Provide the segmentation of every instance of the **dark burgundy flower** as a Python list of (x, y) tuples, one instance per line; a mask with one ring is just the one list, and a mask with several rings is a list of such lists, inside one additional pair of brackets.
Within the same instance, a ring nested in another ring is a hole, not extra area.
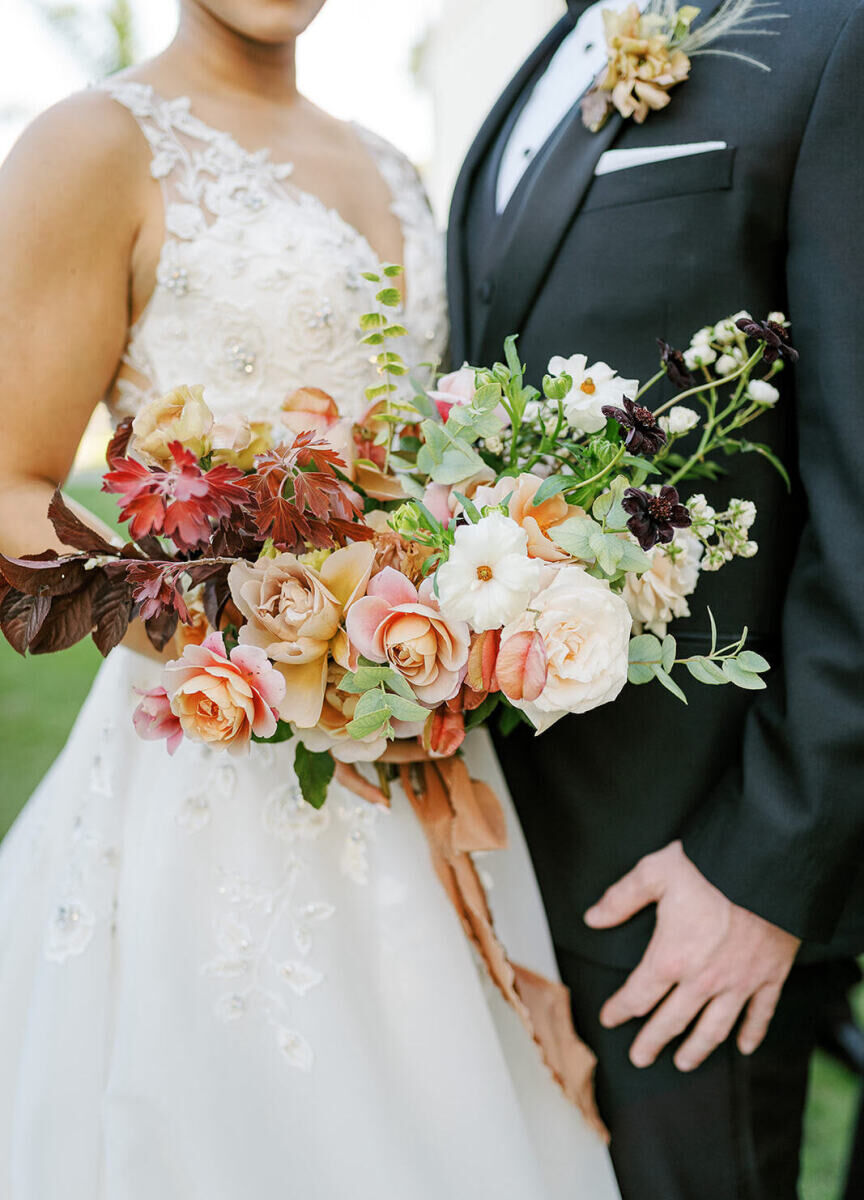
[(736, 323), (737, 327), (748, 336), (764, 343), (765, 347), (763, 361), (768, 365), (772, 365), (779, 357), (793, 364), (799, 360), (799, 352), (790, 344), (788, 330), (782, 325), (773, 321), (758, 322), (748, 317), (739, 319)]
[(633, 455), (654, 455), (667, 443), (667, 435), (660, 427), (656, 418), (651, 410), (636, 404), (630, 398), (623, 398), (624, 409), (608, 406), (601, 408), (604, 416), (616, 420), (622, 428), (628, 431), (625, 440), (626, 447)]
[(675, 528), (688, 528), (692, 522), (688, 509), (680, 501), (678, 492), (674, 487), (666, 485), (662, 487), (658, 497), (636, 488), (627, 488), (621, 506), (631, 515), (627, 524), (629, 529), (637, 539), (643, 550), (648, 551), (658, 543), (665, 544), (673, 541)]
[(661, 359), (669, 379), (673, 385), (681, 390), (686, 390), (694, 386), (695, 381), (693, 376), (687, 368), (683, 353), (670, 345), (658, 337), (657, 342), (661, 352)]

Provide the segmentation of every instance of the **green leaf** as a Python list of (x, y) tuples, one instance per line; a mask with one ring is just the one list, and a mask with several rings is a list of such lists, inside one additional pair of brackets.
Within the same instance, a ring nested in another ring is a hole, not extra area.
[(625, 454), (620, 461), (622, 466), (627, 466), (634, 470), (638, 470), (648, 475), (657, 475), (661, 474), (661, 470), (648, 460), (631, 455)]
[(631, 639), (629, 646), (629, 660), (630, 664), (639, 663), (647, 663), (653, 666), (661, 661), (662, 650), (660, 641), (654, 634), (643, 634)]
[(686, 663), (687, 668), (692, 677), (702, 684), (709, 685), (724, 685), (730, 682), (718, 665), (707, 658), (696, 658)]
[(315, 809), (321, 809), (326, 801), (329, 786), (335, 771), (335, 762), (329, 752), (312, 752), (302, 742), (298, 742), (295, 757), (295, 771), (304, 800)]
[(614, 495), (610, 491), (603, 493), (597, 497), (592, 508), (592, 515), (597, 521), (601, 522), (605, 519), (612, 507), (615, 501)]
[(741, 667), (735, 659), (730, 658), (723, 661), (723, 672), (732, 684), (746, 690), (764, 690), (767, 686), (765, 682), (760, 675), (752, 673)]
[(383, 693), (378, 693), (379, 699), (382, 703), (381, 707), (354, 719), (346, 727), (349, 734), (354, 740), (360, 740), (377, 733), (389, 730), (390, 714), (389, 706), (383, 704)]
[(389, 383), (365, 388), (365, 394), (368, 400), (372, 401), (390, 393), (396, 390), (395, 385)]
[(473, 408), (478, 411), (486, 412), (494, 410), (501, 401), (502, 397), (502, 390), (500, 384), (496, 383), (483, 384), (477, 389), (472, 399), (470, 406), (457, 406)]
[(479, 511), (472, 501), (456, 490), (452, 493), (462, 506), (470, 521), (475, 524), (481, 519), (481, 515)]
[(624, 542), (614, 534), (605, 534), (598, 528), (589, 535), (589, 546), (597, 563), (606, 574), (610, 576), (615, 574), (620, 560), (623, 554)]
[(629, 666), (628, 673), (628, 680), (631, 684), (638, 685), (643, 685), (652, 681), (654, 677), (654, 668), (644, 663), (634, 663)]
[(686, 705), (688, 702), (685, 694), (676, 682), (672, 678), (669, 674), (660, 667), (655, 667), (654, 672), (656, 678), (669, 692)]
[(376, 299), (386, 307), (398, 307), (402, 301), (402, 297), (400, 291), (396, 288), (384, 288), (376, 294)]
[(712, 611), (710, 607), (707, 608), (711, 630), (711, 654), (713, 655), (717, 648), (717, 644), (718, 636), (716, 622)]
[(384, 337), (395, 338), (407, 336), (408, 332), (404, 326), (397, 324), (387, 325), (383, 330)]
[(512, 335), (506, 339), (504, 348), (506, 361), (508, 367), (512, 375), (521, 379), (524, 369), (516, 349), (516, 344), (518, 339), (518, 335)]
[(410, 380), (416, 392), (410, 402), (413, 408), (424, 418), (437, 424), (443, 424), (443, 420), (437, 407), (422, 388), (412, 376)]
[(745, 671), (758, 674), (770, 671), (771, 667), (769, 662), (759, 654), (749, 650), (744, 650), (737, 657), (737, 662)]
[(545, 501), (561, 493), (573, 489), (578, 483), (572, 476), (554, 475), (546, 478), (543, 482), (535, 495), (532, 507), (538, 507)]
[(386, 700), (391, 714), (394, 719), (407, 722), (423, 722), (428, 718), (430, 710), (422, 706), (415, 699), (409, 700), (404, 698), (400, 695), (388, 694)]
[(466, 713), (465, 722), (466, 731), (476, 728), (485, 722), (492, 714), (498, 706), (500, 699), (500, 695), (496, 693), (491, 693), (487, 697), (478, 707), (469, 713)]
[(671, 634), (667, 634), (662, 643), (661, 654), (661, 661), (663, 669), (666, 673), (670, 673), (675, 662), (677, 651), (677, 646), (676, 639)]
[(361, 329), (367, 331), (376, 329), (385, 324), (385, 318), (381, 313), (374, 312), (363, 314), (360, 318)]
[(280, 744), (288, 741), (295, 735), (291, 725), (279, 719), (275, 733), (269, 737), (261, 737), (252, 733), (251, 738), (253, 742), (264, 744)]
[(499, 720), (499, 729), (501, 734), (506, 737), (510, 735), (522, 722), (531, 725), (530, 721), (524, 713), (510, 704), (504, 701), (501, 708)]
[(402, 363), (390, 362), (381, 366), (380, 370), (386, 374), (398, 376), (404, 376), (408, 374), (408, 368)]
[(370, 272), (364, 272), (361, 277), (371, 282), (378, 283), (381, 281), (380, 276), (374, 273)]
[(403, 266), (396, 264), (389, 264), (383, 267), (383, 271), (384, 275), (391, 278), (400, 276), (403, 274), (404, 270)]
[(393, 669), (385, 665), (377, 665), (363, 664), (355, 672), (346, 674), (339, 685), (340, 690), (350, 694), (362, 694), (378, 688), (383, 683), (391, 685), (396, 690), (392, 680), (401, 678)]
[(595, 531), (602, 533), (599, 525), (588, 517), (573, 517), (548, 532), (552, 541), (567, 553), (584, 560), (588, 560), (595, 557), (589, 541)]
[(618, 570), (626, 573), (641, 574), (649, 570), (652, 565), (651, 557), (633, 541), (621, 539), (621, 544), (623, 551), (618, 564)]
[(382, 333), (378, 332), (374, 332), (368, 334), (360, 340), (362, 344), (374, 346), (383, 344), (385, 339)]

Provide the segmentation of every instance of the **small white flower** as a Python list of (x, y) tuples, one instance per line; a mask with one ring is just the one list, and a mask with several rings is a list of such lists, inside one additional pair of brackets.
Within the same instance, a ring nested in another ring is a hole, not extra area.
[(676, 405), (668, 413), (659, 418), (659, 423), (666, 433), (673, 436), (679, 436), (688, 432), (696, 427), (700, 420), (699, 415), (694, 411), (682, 405)]
[(698, 367), (709, 366), (717, 360), (717, 352), (708, 344), (700, 343), (692, 346), (684, 352), (684, 358), (686, 366), (689, 370), (693, 370)]
[(716, 516), (716, 511), (707, 501), (703, 494), (697, 494), (692, 497), (687, 506), (691, 516), (693, 529), (706, 538), (712, 536), (714, 531), (714, 520)]
[(701, 345), (709, 345), (714, 339), (714, 328), (710, 326), (706, 326), (695, 333), (691, 339), (691, 347), (695, 347)]
[(499, 437), (495, 436), (486, 439), (485, 442), (486, 450), (493, 454), (499, 455), (503, 452), (504, 446), (502, 439)]
[(515, 521), (498, 513), (492, 513), (475, 524), (458, 527), (448, 560), (439, 569), (437, 575), (437, 592), (442, 615), (448, 620), (465, 620), (476, 633), (498, 628), (522, 615), (541, 582), (542, 565), (539, 560), (527, 558), (527, 534)]
[(768, 321), (785, 327), (789, 324), (786, 316), (783, 312), (775, 311), (768, 314)]
[(716, 374), (721, 378), (731, 375), (737, 370), (740, 365), (739, 360), (730, 353), (725, 353), (718, 358), (716, 365)]
[(718, 323), (714, 329), (714, 340), (724, 345), (730, 345), (734, 342), (741, 336), (741, 332), (737, 327), (737, 321), (740, 319), (750, 318), (750, 314), (746, 310), (742, 310), (734, 314)]
[(701, 563), (701, 570), (704, 572), (716, 572), (725, 565), (727, 558), (722, 548), (718, 546), (711, 546), (707, 548)]
[(758, 552), (758, 544), (754, 541), (747, 541), (738, 551), (739, 556), (745, 558), (753, 558)]
[(779, 390), (768, 382), (761, 380), (751, 380), (748, 386), (747, 393), (747, 397), (755, 403), (767, 407), (772, 407), (776, 404), (780, 397)]
[(737, 499), (730, 500), (729, 511), (730, 518), (739, 529), (745, 530), (749, 530), (755, 522), (757, 511), (756, 506), (752, 501), (748, 501)]
[(615, 371), (605, 363), (599, 362), (589, 366), (586, 355), (575, 355), (567, 359), (557, 356), (549, 361), (548, 374), (557, 377), (567, 373), (573, 380), (572, 388), (565, 399), (565, 415), (568, 423), (575, 431), (590, 434), (598, 433), (605, 427), (606, 419), (602, 412), (604, 406), (620, 407), (625, 397), (634, 398), (639, 388), (638, 380), (620, 378)]

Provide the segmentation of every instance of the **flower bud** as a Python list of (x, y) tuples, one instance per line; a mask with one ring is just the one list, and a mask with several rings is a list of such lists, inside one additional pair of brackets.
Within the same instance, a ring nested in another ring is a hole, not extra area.
[(682, 405), (676, 405), (665, 415), (659, 418), (661, 427), (671, 436), (680, 436), (692, 430), (699, 424), (700, 418), (696, 412)]
[(757, 404), (767, 407), (773, 407), (779, 399), (780, 395), (779, 390), (769, 383), (763, 380), (752, 380), (748, 386), (746, 395), (752, 401)]

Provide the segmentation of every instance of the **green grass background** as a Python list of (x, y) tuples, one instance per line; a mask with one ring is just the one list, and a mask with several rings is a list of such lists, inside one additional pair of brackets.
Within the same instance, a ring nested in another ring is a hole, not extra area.
[[(90, 640), (58, 655), (21, 659), (4, 642), (0, 647), (0, 836), (4, 834), (62, 746), (101, 660)], [(814, 1060), (811, 1076), (811, 1095), (807, 1116), (802, 1194), (803, 1200), (841, 1200), (847, 1150), (854, 1126), (858, 1093), (857, 1080), (839, 1064), (819, 1053)], [(105, 520), (111, 521), (117, 512), (112, 498), (100, 494), (95, 483), (83, 481), (69, 488), (69, 492)]]

